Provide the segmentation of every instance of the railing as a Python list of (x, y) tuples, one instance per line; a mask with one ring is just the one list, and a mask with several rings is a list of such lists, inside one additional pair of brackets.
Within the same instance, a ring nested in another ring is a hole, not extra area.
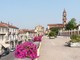
[(4, 34), (4, 35), (8, 32), (0, 32), (0, 34)]
[(60, 31), (59, 34), (61, 36), (69, 36), (73, 35), (77, 34), (75, 35), (80, 35), (80, 30), (69, 30), (65, 31)]

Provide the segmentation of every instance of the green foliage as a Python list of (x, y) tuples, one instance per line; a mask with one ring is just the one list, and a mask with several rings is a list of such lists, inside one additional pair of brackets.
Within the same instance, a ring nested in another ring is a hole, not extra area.
[(68, 23), (66, 26), (66, 30), (72, 30), (76, 28), (76, 19), (74, 18), (72, 18)]
[(71, 38), (71, 42), (74, 42), (72, 43), (76, 42), (80, 42), (80, 35), (71, 35), (70, 38)]
[(56, 36), (57, 34), (58, 36), (59, 28), (51, 28), (50, 30), (54, 32), (55, 32)]
[(47, 36), (52, 37), (56, 37), (58, 35), (59, 29), (60, 28), (51, 28), (50, 31), (49, 35)]
[(56, 34), (56, 33), (52, 31), (51, 31), (48, 36), (51, 37), (55, 36), (54, 37), (57, 35)]

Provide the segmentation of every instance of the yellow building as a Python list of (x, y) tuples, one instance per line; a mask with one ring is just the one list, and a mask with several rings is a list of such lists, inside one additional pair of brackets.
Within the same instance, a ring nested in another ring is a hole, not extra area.
[(39, 25), (35, 27), (35, 31), (37, 34), (38, 35), (43, 35), (44, 33), (44, 27), (40, 25)]

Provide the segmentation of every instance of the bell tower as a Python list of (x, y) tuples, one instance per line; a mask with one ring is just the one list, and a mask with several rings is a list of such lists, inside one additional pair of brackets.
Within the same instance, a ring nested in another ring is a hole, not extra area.
[(64, 27), (66, 25), (67, 17), (66, 18), (67, 14), (65, 9), (64, 8), (63, 15), (63, 21)]

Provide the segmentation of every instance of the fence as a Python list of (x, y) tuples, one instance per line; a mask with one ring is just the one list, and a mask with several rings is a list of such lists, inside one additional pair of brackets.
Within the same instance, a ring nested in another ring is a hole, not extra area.
[(80, 35), (80, 30), (69, 30), (65, 31), (61, 31), (59, 32), (59, 36), (69, 36), (73, 35), (77, 34), (75, 35)]

